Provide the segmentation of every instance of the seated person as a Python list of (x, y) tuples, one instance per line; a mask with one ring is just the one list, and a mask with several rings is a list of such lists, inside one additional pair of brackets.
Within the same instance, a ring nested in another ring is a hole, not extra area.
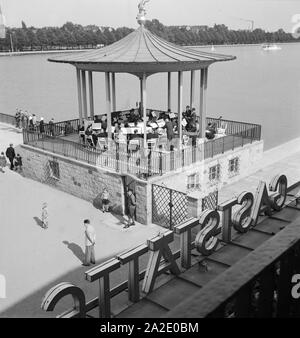
[(85, 132), (85, 128), (84, 123), (80, 126), (79, 124), (78, 129), (79, 134), (80, 132), (80, 137), (82, 140), (84, 144), (85, 142), (85, 134), (81, 132)]
[(195, 132), (197, 131), (196, 124), (191, 121), (187, 124), (186, 129), (186, 131), (191, 132)]
[(215, 124), (209, 123), (208, 124), (206, 130), (206, 137), (209, 139), (214, 139), (216, 132), (216, 128)]
[(93, 130), (92, 135), (93, 143), (96, 148), (98, 140), (98, 135), (95, 130), (94, 132)]
[(89, 125), (85, 132), (86, 138), (91, 146), (93, 146), (92, 141), (92, 136), (93, 132), (92, 129), (92, 125)]
[(130, 137), (130, 140), (136, 139), (140, 139), (142, 136), (138, 134), (138, 130), (134, 130), (134, 135), (133, 133)]
[(105, 133), (107, 129), (107, 119), (106, 118), (101, 121), (102, 123), (102, 128), (104, 131)]
[(135, 109), (131, 109), (130, 112), (129, 118), (128, 122), (131, 123), (137, 122), (136, 121)]
[(99, 139), (100, 138), (107, 138), (108, 135), (107, 132), (105, 132), (102, 128), (97, 135)]

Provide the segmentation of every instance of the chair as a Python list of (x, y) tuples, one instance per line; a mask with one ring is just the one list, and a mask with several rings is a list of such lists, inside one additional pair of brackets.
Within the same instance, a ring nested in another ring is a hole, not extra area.
[(130, 140), (129, 143), (128, 150), (131, 152), (136, 152), (140, 147), (140, 140), (136, 139), (132, 139), (134, 140)]
[(101, 151), (103, 151), (107, 149), (107, 140), (104, 138), (98, 138), (98, 144)]
[(154, 150), (156, 146), (158, 139), (150, 139), (147, 141), (148, 147), (149, 148), (152, 150)]
[(189, 136), (185, 135), (183, 135), (183, 142), (184, 146), (188, 146), (189, 140)]
[(226, 133), (227, 127), (227, 123), (222, 122), (220, 128), (217, 128), (217, 133), (221, 135), (225, 135)]

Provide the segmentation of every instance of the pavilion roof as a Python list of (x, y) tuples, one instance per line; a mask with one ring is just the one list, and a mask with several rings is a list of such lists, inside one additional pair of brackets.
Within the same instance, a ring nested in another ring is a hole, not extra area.
[(100, 49), (81, 52), (48, 59), (52, 62), (69, 63), (81, 69), (87, 70), (109, 72), (123, 72), (132, 73), (139, 76), (143, 73), (149, 75), (160, 72), (195, 70), (205, 68), (215, 62), (235, 60), (236, 57), (227, 55), (205, 52), (200, 50), (171, 43), (153, 34), (142, 25), (124, 38), (110, 45)]

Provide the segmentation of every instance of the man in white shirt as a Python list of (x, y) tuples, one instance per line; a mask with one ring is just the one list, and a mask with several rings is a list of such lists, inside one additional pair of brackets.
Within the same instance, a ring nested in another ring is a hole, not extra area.
[(86, 219), (88, 220), (84, 220), (85, 232), (85, 248), (86, 246), (85, 255), (85, 260), (83, 265), (86, 266), (90, 266), (90, 264), (95, 264), (95, 247), (96, 235), (94, 227), (90, 224), (90, 220)]

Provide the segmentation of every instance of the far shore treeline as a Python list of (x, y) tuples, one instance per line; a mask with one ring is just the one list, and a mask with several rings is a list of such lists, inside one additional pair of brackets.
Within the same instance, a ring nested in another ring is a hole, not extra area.
[[(108, 45), (121, 39), (134, 30), (124, 27), (114, 29), (110, 27), (101, 27), (94, 25), (84, 26), (68, 22), (61, 27), (45, 27), (41, 28), (29, 27), (22, 21), (22, 28), (11, 28), (7, 27), (6, 34), (6, 39), (0, 39), (0, 52), (4, 52), (11, 51), (12, 47), (14, 51), (19, 51), (69, 49), (94, 48)], [(282, 28), (275, 32), (267, 32), (259, 28), (252, 30), (232, 30), (223, 24), (217, 25), (217, 24), (212, 27), (204, 26), (165, 26), (156, 19), (151, 21), (147, 21), (146, 26), (151, 32), (171, 42), (181, 45), (207, 45), (240, 44), (276, 43), (285, 42), (300, 42), (300, 38), (296, 40), (291, 33), (287, 33)]]

